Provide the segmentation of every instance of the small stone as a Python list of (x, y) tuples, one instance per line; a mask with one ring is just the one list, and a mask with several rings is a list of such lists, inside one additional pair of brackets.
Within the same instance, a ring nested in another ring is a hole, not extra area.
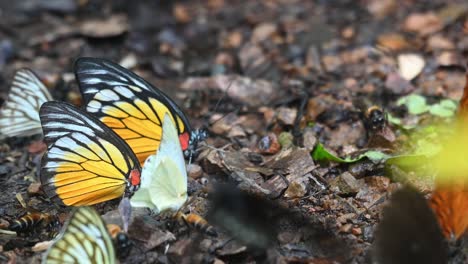
[(437, 56), (436, 60), (439, 66), (449, 66), (460, 65), (459, 55), (455, 52), (448, 51), (444, 51), (444, 52)]
[(397, 2), (394, 0), (372, 0), (367, 4), (367, 8), (370, 13), (377, 18), (383, 18), (391, 14), (398, 6)]
[(425, 64), (425, 60), (424, 59), (421, 55), (417, 54), (400, 54), (397, 58), (399, 70), (399, 74), (405, 79), (409, 81), (410, 81), (416, 77), (421, 73), (424, 68)]
[(404, 23), (403, 28), (407, 31), (416, 32), (422, 35), (428, 35), (436, 32), (443, 28), (443, 24), (440, 19), (436, 14), (432, 12), (426, 13), (415, 13), (408, 16)]
[(349, 233), (352, 227), (352, 224), (344, 224), (346, 225), (342, 225), (339, 230), (342, 233)]
[(293, 142), (294, 138), (292, 134), (288, 132), (281, 132), (279, 136), (278, 137), (278, 141), (282, 148), (288, 148), (293, 146), (294, 144)]
[(306, 127), (304, 130), (303, 134), (302, 138), (303, 136), (302, 142), (303, 140), (303, 146), (306, 150), (311, 151), (315, 148), (317, 141), (317, 137), (316, 139), (315, 133), (311, 127)]
[(304, 182), (300, 182), (296, 181), (297, 182), (291, 182), (288, 188), (285, 193), (284, 197), (287, 198), (291, 199), (296, 198), (302, 198), (307, 192), (307, 188)]
[(361, 228), (357, 227), (356, 228), (352, 228), (351, 231), (351, 232), (353, 235), (358, 236), (362, 234), (362, 232)]
[(240, 47), (243, 41), (243, 37), (242, 33), (238, 31), (234, 31), (228, 35), (224, 41), (223, 45), (227, 48), (236, 48)]
[(348, 26), (344, 28), (341, 32), (342, 37), (346, 39), (350, 39), (354, 37), (356, 33), (355, 29), (353, 27), (349, 26)]
[(403, 35), (396, 33), (389, 33), (381, 35), (377, 38), (377, 42), (379, 46), (389, 50), (392, 51), (398, 51), (406, 49), (410, 47), (410, 45), (408, 41)]
[(229, 131), (227, 137), (228, 135), (228, 138), (240, 137), (244, 137), (246, 136), (246, 132), (245, 131), (242, 127), (243, 126), (238, 125), (234, 125)]
[(370, 186), (368, 187), (372, 187), (378, 190), (379, 191), (387, 191), (391, 181), (390, 180), (388, 177), (380, 176), (372, 176), (374, 177), (369, 177), (365, 178), (366, 183)]
[(455, 49), (455, 44), (449, 39), (439, 34), (432, 36), (428, 38), (427, 44), (428, 48), (432, 50), (450, 50)]
[(9, 222), (3, 219), (0, 219), (0, 229), (7, 229), (9, 226), (10, 225)]
[(337, 218), (337, 222), (344, 224), (348, 222), (348, 220), (356, 217), (356, 214), (354, 213), (347, 213), (349, 214), (344, 214), (340, 216)]
[(34, 182), (32, 183), (31, 183), (27, 189), (28, 194), (32, 196), (35, 195), (36, 195), (40, 192), (41, 188), (41, 183), (39, 182)]
[(260, 153), (267, 154), (274, 154), (278, 152), (281, 148), (281, 146), (275, 134), (273, 133), (269, 133), (268, 135), (261, 138), (257, 145), (257, 147)]
[(262, 42), (266, 40), (276, 32), (276, 30), (277, 26), (275, 24), (271, 23), (262, 23), (255, 27), (255, 28), (252, 33), (252, 39), (251, 37), (252, 42), (257, 43)]
[(183, 24), (190, 22), (191, 20), (192, 15), (191, 15), (187, 6), (179, 3), (178, 3), (176, 5), (175, 3), (173, 10), (173, 14), (177, 21), (177, 22), (181, 23), (185, 23)]
[(187, 165), (187, 172), (189, 176), (190, 177), (194, 179), (198, 179), (199, 178), (203, 175), (203, 171), (201, 167), (199, 165), (195, 164), (192, 163), (192, 164)]
[(224, 264), (225, 262), (217, 258), (215, 258), (213, 262), (213, 264)]
[(322, 62), (327, 72), (333, 72), (338, 71), (338, 70), (342, 65), (343, 63), (339, 56), (330, 55), (326, 55), (322, 57)]
[(277, 110), (277, 117), (278, 121), (285, 125), (294, 125), (295, 120), (297, 115), (297, 110), (293, 108), (281, 107), (280, 106)]
[(344, 172), (344, 173), (340, 175), (334, 179), (330, 182), (330, 188), (335, 191), (339, 194), (344, 195), (353, 195), (357, 193), (360, 189), (360, 185), (358, 181), (348, 172)]

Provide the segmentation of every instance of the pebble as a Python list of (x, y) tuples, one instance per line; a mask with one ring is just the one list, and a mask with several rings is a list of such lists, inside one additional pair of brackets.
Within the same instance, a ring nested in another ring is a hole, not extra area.
[(199, 165), (195, 164), (188, 164), (187, 167), (187, 172), (189, 176), (190, 177), (194, 179), (198, 179), (203, 175), (203, 171), (201, 167)]
[(361, 228), (357, 227), (351, 229), (351, 233), (356, 236), (358, 236), (362, 234), (362, 232)]
[(27, 189), (28, 194), (31, 195), (37, 195), (40, 191), (41, 187), (41, 183), (37, 182), (32, 182), (34, 183), (31, 183)]

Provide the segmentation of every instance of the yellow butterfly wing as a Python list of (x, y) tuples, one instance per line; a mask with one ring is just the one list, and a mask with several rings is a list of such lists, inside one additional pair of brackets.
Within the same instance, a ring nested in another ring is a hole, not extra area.
[(111, 130), (94, 117), (69, 104), (61, 102), (47, 102), (40, 108), (40, 115), (44, 136), (44, 140), (48, 146), (48, 152), (42, 157), (41, 181), (44, 192), (56, 203), (72, 206), (90, 205), (124, 196), (130, 196), (139, 188), (141, 168), (137, 159), (126, 143)]
[(167, 210), (171, 210), (176, 211), (187, 201), (187, 175), (184, 157), (178, 140), (176, 128), (166, 115), (163, 124), (163, 130), (162, 141), (157, 154), (151, 155), (146, 161), (142, 170), (142, 180), (140, 188), (131, 199), (131, 203), (133, 207), (147, 207), (158, 213)]
[(158, 149), (161, 139), (163, 118), (167, 114), (175, 126), (182, 147), (185, 151), (190, 145), (190, 135), (192, 130), (187, 118), (180, 108), (166, 95), (132, 72), (112, 62), (103, 59), (91, 58), (79, 58), (75, 64), (75, 73), (83, 97), (87, 112), (97, 117), (126, 141), (136, 155), (141, 164)]
[(103, 221), (99, 214), (92, 207), (77, 207), (71, 214), (70, 218), (63, 228), (61, 232), (54, 241), (52, 245), (46, 252), (42, 260), (42, 264), (67, 263), (78, 263), (82, 264), (89, 263), (96, 263), (109, 264), (116, 263), (116, 255), (113, 242)]
[(46, 102), (52, 100), (52, 97), (47, 89), (31, 70), (27, 69), (21, 69), (16, 72), (6, 101), (0, 110), (0, 135), (10, 137), (19, 136), (28, 136), (36, 134), (42, 134), (41, 125), (38, 112), (41, 105)]

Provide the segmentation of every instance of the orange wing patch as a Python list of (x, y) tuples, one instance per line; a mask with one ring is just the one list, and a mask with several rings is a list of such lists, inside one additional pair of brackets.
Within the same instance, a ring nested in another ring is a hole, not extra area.
[(430, 199), (430, 204), (436, 214), (444, 235), (448, 239), (458, 239), (465, 233), (468, 227), (468, 191), (451, 186), (452, 187), (444, 188), (438, 187)]

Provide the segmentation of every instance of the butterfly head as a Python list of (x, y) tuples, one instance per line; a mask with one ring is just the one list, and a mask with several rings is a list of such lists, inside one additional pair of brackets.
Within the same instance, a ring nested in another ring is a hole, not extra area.
[(127, 182), (127, 187), (125, 192), (125, 196), (131, 197), (135, 192), (139, 189), (141, 180), (141, 172), (140, 170), (135, 168), (130, 171), (129, 176)]
[[(194, 156), (196, 155), (198, 144), (206, 139), (208, 136), (207, 130), (203, 129), (196, 129), (191, 132), (190, 137), (189, 137), (187, 132), (183, 134), (180, 135), (179, 138), (181, 142), (181, 146), (184, 151), (184, 155), (185, 157), (190, 159)], [(185, 144), (184, 145), (183, 140), (185, 140)]]

